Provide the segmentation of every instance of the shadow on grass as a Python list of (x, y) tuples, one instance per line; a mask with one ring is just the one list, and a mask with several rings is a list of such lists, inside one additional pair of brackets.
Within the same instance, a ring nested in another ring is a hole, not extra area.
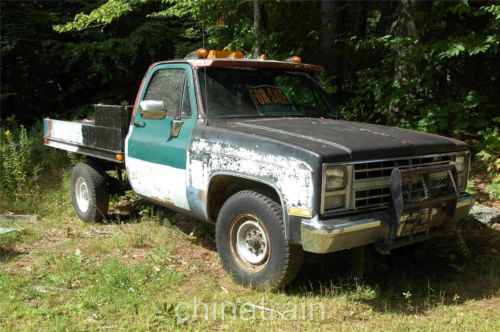
[(287, 290), (287, 294), (299, 294), (309, 296), (327, 296), (344, 295), (358, 302), (368, 304), (374, 311), (418, 314), (438, 305), (458, 304), (470, 299), (486, 299), (498, 294), (500, 286), (500, 232), (484, 227), (470, 228), (440, 239), (436, 239), (396, 250), (387, 256), (380, 255), (370, 247), (323, 255), (308, 255), (298, 277)]
[(203, 222), (172, 212), (169, 218), (171, 224), (176, 227), (184, 233), (192, 238), (192, 242), (197, 245), (201, 246), (212, 251), (216, 251), (215, 234), (215, 228), (213, 225)]
[[(295, 281), (285, 290), (286, 294), (310, 297), (323, 296), (346, 296), (358, 303), (365, 303), (378, 312), (392, 312), (404, 314), (421, 314), (433, 307), (440, 305), (459, 304), (471, 299), (486, 299), (498, 294), (500, 286), (500, 233), (477, 222), (469, 221), (461, 230), (446, 237), (431, 240), (395, 250), (389, 255), (382, 255), (376, 252), (373, 247), (358, 248), (325, 255), (306, 254), (304, 264)], [(213, 227), (184, 216), (171, 212), (168, 216), (170, 223), (187, 235), (195, 234), (194, 244), (216, 251)]]
[(7, 263), (15, 259), (19, 256), (26, 254), (25, 252), (18, 251), (12, 247), (0, 245), (0, 263)]
[[(181, 214), (169, 209), (146, 201), (141, 200), (136, 206), (131, 206), (134, 204), (125, 204), (109, 213), (106, 223), (110, 224), (129, 223), (137, 223), (142, 219), (141, 212), (145, 213), (144, 215), (159, 222), (160, 224), (171, 225), (175, 227), (188, 236), (193, 244), (201, 246), (212, 251), (216, 250), (214, 233), (215, 231), (214, 226), (197, 220), (188, 216)], [(126, 210), (125, 214), (121, 213)]]
[(125, 224), (129, 224), (138, 223), (140, 219), (138, 219), (135, 215), (131, 214), (125, 214), (121, 212), (117, 211), (112, 211), (107, 214), (105, 219), (100, 222), (100, 224), (114, 225)]
[[(388, 256), (380, 255), (371, 247), (353, 249), (325, 255), (306, 254), (304, 264), (295, 281), (285, 289), (285, 294), (312, 297), (346, 296), (356, 302), (368, 304), (375, 312), (394, 312), (404, 314), (422, 314), (427, 310), (438, 305), (458, 304), (470, 299), (485, 299), (497, 295), (500, 287), (500, 232), (488, 228), (474, 220), (468, 220), (461, 225), (460, 231), (446, 237), (431, 240), (395, 250)], [(158, 208), (154, 216), (162, 223), (171, 224), (191, 238), (193, 244), (215, 251), (214, 227), (166, 209)]]

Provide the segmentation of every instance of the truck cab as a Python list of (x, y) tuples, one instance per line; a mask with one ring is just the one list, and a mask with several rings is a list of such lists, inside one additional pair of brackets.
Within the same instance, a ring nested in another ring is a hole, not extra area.
[(89, 163), (76, 165), (72, 178), (73, 205), (80, 218), (86, 221), (98, 221), (104, 219), (107, 209), (107, 197), (116, 184), (106, 171), (113, 168), (126, 171), (126, 181), (140, 197), (215, 225), (217, 248), (224, 267), (238, 283), (258, 288), (283, 286), (293, 280), (301, 265), (303, 252), (326, 253), (372, 244), (385, 254), (396, 248), (444, 234), (459, 220), (468, 214), (474, 198), (465, 192), (470, 156), (467, 145), (455, 139), (403, 129), (342, 120), (336, 115), (335, 104), (317, 82), (315, 75), (323, 70), (320, 66), (302, 64), (297, 56), (289, 62), (244, 58), (241, 52), (202, 50), (187, 59), (155, 63), (147, 70), (132, 110), (115, 106), (118, 116), (110, 117), (110, 107), (96, 107), (96, 116), (120, 124), (111, 132), (109, 123), (74, 123), (45, 119), (45, 145), (89, 155)]

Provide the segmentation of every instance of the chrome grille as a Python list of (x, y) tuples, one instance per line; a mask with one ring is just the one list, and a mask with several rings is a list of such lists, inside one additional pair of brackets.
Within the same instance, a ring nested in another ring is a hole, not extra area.
[(385, 205), (389, 202), (390, 198), (390, 190), (388, 186), (383, 188), (379, 188), (363, 190), (359, 190), (355, 192), (355, 206), (358, 208), (368, 207), (372, 206)]
[(449, 163), (454, 160), (452, 155), (442, 155), (444, 156), (424, 157), (418, 157), (402, 159), (369, 162), (354, 165), (354, 180), (363, 180), (386, 177), (390, 177), (392, 170), (396, 167), (400, 169), (420, 167), (435, 165), (444, 165)]
[[(374, 161), (370, 161), (354, 165), (354, 176), (353, 174), (354, 183), (353, 200), (355, 209), (379, 208), (388, 206), (390, 199), (389, 181), (391, 173), (394, 168), (404, 169), (430, 166), (435, 165), (444, 165), (448, 164), (454, 160), (454, 155), (439, 155), (437, 156), (426, 156), (396, 159), (392, 160)], [(445, 183), (440, 184), (438, 179), (433, 182), (433, 186), (437, 189), (441, 186), (447, 187)]]

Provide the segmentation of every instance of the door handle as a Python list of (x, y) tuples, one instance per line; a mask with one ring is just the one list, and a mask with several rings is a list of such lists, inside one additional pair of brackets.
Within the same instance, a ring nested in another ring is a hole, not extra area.
[(178, 136), (181, 129), (182, 125), (184, 121), (179, 119), (175, 119), (171, 121), (170, 136), (172, 137), (176, 137)]
[(145, 127), (146, 123), (141, 121), (134, 121), (133, 123), (135, 127)]

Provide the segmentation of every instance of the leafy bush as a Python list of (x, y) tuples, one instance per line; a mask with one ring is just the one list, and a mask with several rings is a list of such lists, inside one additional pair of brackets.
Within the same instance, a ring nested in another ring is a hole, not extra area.
[(4, 140), (0, 149), (0, 178), (1, 190), (7, 197), (16, 201), (28, 198), (36, 193), (39, 188), (37, 182), (38, 176), (42, 168), (40, 164), (33, 164), (32, 149), (34, 145), (34, 140), (28, 137), (27, 131), (22, 125), (16, 134), (7, 129), (2, 135)]
[[(481, 151), (476, 155), (487, 164), (487, 169), (490, 174), (493, 182), (486, 187), (486, 191), (489, 195), (491, 199), (497, 200), (500, 199), (500, 158), (498, 157), (500, 152), (500, 135), (497, 127), (478, 132), (483, 137), (483, 141), (481, 145)], [(493, 122), (500, 123), (500, 117), (493, 118)]]
[(21, 233), (20, 232), (16, 230), (16, 231), (0, 235), (0, 252), (6, 248), (7, 248), (12, 245), (17, 241), (21, 238), (20, 237)]

